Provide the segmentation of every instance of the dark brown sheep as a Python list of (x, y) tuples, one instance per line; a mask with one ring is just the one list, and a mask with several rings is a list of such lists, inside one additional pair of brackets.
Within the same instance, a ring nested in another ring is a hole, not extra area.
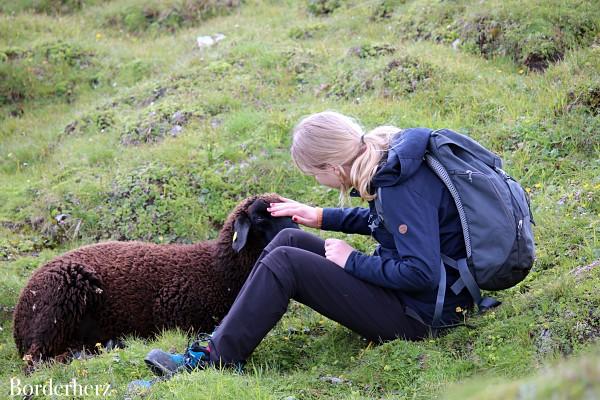
[(165, 328), (178, 327), (191, 332), (210, 332), (228, 311), (258, 257), (268, 242), (282, 229), (299, 227), (288, 218), (273, 218), (266, 210), (269, 202), (282, 201), (275, 193), (246, 198), (229, 215), (217, 239), (189, 245), (177, 244), (155, 244), (136, 241), (126, 242), (112, 241), (84, 246), (56, 257), (35, 271), (22, 291), (14, 312), (14, 337), (19, 353), (29, 363), (54, 357), (59, 360), (65, 360), (69, 350), (83, 347), (92, 348), (97, 344), (129, 334), (148, 337)]

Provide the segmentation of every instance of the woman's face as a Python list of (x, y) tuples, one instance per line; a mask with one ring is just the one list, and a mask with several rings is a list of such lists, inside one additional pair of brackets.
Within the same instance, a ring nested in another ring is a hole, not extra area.
[(341, 178), (338, 174), (335, 173), (335, 167), (328, 167), (328, 169), (322, 170), (314, 175), (318, 183), (325, 186), (336, 189), (340, 189), (342, 185)]

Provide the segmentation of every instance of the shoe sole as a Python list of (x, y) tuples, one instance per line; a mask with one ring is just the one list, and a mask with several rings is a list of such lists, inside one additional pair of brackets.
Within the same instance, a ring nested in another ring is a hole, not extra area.
[(168, 369), (160, 364), (148, 359), (144, 359), (144, 361), (153, 374), (157, 376), (166, 376), (171, 375), (174, 373)]

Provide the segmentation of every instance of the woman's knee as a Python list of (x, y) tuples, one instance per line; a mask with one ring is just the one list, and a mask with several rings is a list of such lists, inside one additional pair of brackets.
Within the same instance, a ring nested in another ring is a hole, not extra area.
[(323, 257), (321, 257), (307, 250), (291, 246), (280, 246), (273, 249), (261, 262), (277, 276), (284, 276), (292, 278), (294, 281), (299, 280), (304, 280), (311, 276), (314, 276), (320, 268), (322, 263), (329, 262)]
[(300, 229), (292, 228), (285, 228), (278, 233), (270, 243), (271, 248), (281, 246), (302, 247), (303, 239), (307, 238), (307, 235), (313, 235)]
[(294, 248), (289, 246), (285, 244), (281, 244), (273, 249), (271, 252), (262, 259), (261, 263), (268, 268), (275, 272), (281, 272), (285, 271), (289, 272), (292, 267), (292, 257), (290, 257), (290, 252), (294, 252)]
[(280, 283), (284, 287), (288, 293), (293, 293), (296, 285), (296, 274), (295, 270), (297, 267), (292, 254), (297, 249), (292, 247), (282, 245), (275, 248), (261, 260), (259, 268), (263, 273), (272, 274)]

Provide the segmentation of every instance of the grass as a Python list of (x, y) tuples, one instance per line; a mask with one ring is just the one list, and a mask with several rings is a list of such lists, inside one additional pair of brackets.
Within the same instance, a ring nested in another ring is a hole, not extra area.
[[(235, 2), (234, 8), (206, 13), (177, 1), (151, 3), (163, 8), (143, 20), (129, 17), (142, 3), (132, 0), (69, 2), (33, 1), (0, 2), (0, 394), (9, 397), (11, 377), (25, 383), (68, 382), (75, 377), (80, 384), (110, 384), (110, 397), (123, 398), (129, 381), (150, 376), (141, 359), (153, 347), (182, 349), (188, 339), (183, 332), (169, 331), (150, 339), (127, 338), (127, 347), (66, 365), (48, 365), (25, 377), (12, 338), (11, 314), (20, 290), (34, 269), (55, 256), (80, 245), (109, 239), (188, 243), (213, 237), (232, 206), (248, 194), (273, 191), (312, 205), (336, 205), (337, 193), (298, 173), (289, 157), (290, 129), (304, 115), (330, 108), (358, 117), (368, 129), (379, 125), (449, 127), (469, 134), (504, 157), (505, 169), (526, 187), (532, 198), (538, 259), (528, 278), (516, 287), (495, 294), (504, 304), (490, 314), (468, 316), (475, 329), (459, 328), (442, 337), (415, 343), (396, 341), (375, 347), (345, 328), (296, 303), (256, 349), (244, 374), (211, 370), (178, 377), (134, 398), (410, 398), (592, 398), (600, 396), (596, 381), (599, 356), (600, 208), (600, 30), (594, 1), (513, 2), (463, 0), (450, 3), (425, 0), (375, 1)], [(323, 237), (342, 237), (364, 252), (375, 248), (369, 238), (322, 232)], [(220, 32), (227, 37), (212, 48), (197, 49), (195, 37)], [(57, 214), (69, 214), (63, 225), (55, 224)]]

